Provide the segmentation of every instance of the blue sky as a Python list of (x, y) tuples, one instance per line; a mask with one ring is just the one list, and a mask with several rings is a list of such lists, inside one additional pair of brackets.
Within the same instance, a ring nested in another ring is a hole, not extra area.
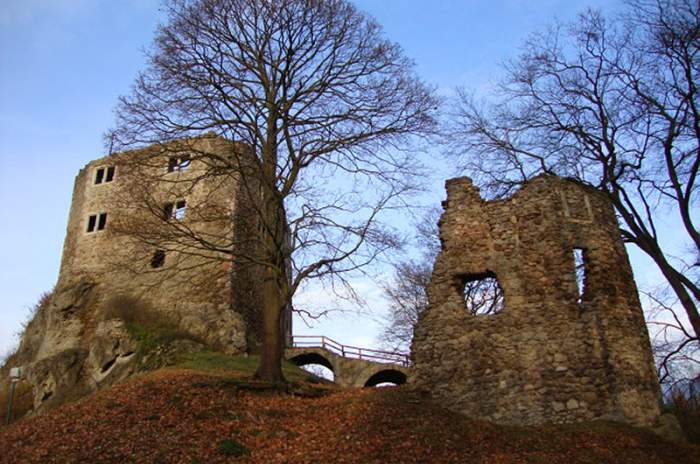
[[(14, 343), (13, 334), (18, 331), (31, 306), (42, 292), (51, 288), (56, 282), (74, 178), (80, 168), (90, 160), (104, 155), (101, 135), (112, 123), (117, 96), (128, 92), (137, 71), (145, 66), (142, 51), (149, 44), (158, 21), (159, 0), (2, 0), (0, 7), (0, 194), (2, 209), (0, 220), (0, 353)], [(419, 74), (427, 81), (438, 86), (441, 92), (448, 95), (457, 84), (477, 90), (488, 88), (499, 76), (499, 63), (518, 54), (518, 46), (527, 35), (556, 19), (568, 20), (588, 5), (612, 12), (619, 7), (619, 2), (598, 0), (433, 0), (365, 0), (354, 2), (382, 23), (389, 38), (401, 44), (407, 55), (415, 60)], [(375, 310), (371, 315), (346, 314), (327, 320), (310, 330), (297, 323), (300, 333), (324, 333), (347, 343), (373, 345), (378, 331), (375, 321), (381, 313), (381, 294), (372, 282), (360, 282), (360, 288)], [(635, 255), (635, 273), (644, 281), (654, 278), (655, 272)], [(427, 180), (434, 199), (441, 199), (445, 173)], [(321, 290), (310, 287), (306, 299), (323, 299)], [(443, 166), (438, 172), (451, 173), (450, 166)]]

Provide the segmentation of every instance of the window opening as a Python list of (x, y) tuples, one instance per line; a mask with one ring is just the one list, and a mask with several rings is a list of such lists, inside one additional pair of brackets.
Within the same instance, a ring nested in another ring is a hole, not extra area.
[(159, 268), (163, 266), (164, 264), (166, 255), (165, 250), (157, 249), (154, 253), (150, 263), (152, 268)]
[(585, 286), (587, 277), (587, 269), (585, 248), (574, 248), (573, 251), (575, 267), (576, 292), (576, 300), (578, 304), (582, 303), (585, 290)]
[(166, 203), (164, 206), (164, 218), (166, 221), (171, 219), (173, 216), (174, 203)]
[(183, 220), (185, 216), (186, 206), (186, 200), (180, 200), (174, 203), (169, 202), (164, 205), (164, 209), (163, 211), (165, 220), (175, 219), (178, 220)]
[(168, 172), (173, 172), (177, 171), (180, 172), (185, 170), (189, 167), (191, 163), (191, 159), (189, 155), (185, 155), (178, 157), (170, 157), (168, 161)]
[(88, 219), (87, 232), (93, 232), (95, 229), (97, 217), (96, 215), (90, 215)]
[(177, 220), (183, 220), (185, 216), (186, 206), (186, 202), (183, 200), (179, 201), (175, 204), (175, 209), (173, 215), (173, 217)]
[(113, 181), (115, 173), (115, 168), (116, 167), (112, 166), (97, 168), (94, 181), (94, 184), (97, 185), (104, 183), (108, 183)]
[(101, 214), (96, 214), (88, 216), (87, 233), (91, 232), (103, 230), (105, 229), (107, 220), (107, 213), (99, 213)]
[(97, 231), (102, 230), (106, 227), (107, 217), (107, 213), (100, 213), (98, 218)]
[(504, 307), (504, 293), (495, 274), (491, 272), (483, 274), (464, 276), (463, 283), (462, 294), (465, 308), (471, 315), (491, 315), (496, 314), (502, 311)]

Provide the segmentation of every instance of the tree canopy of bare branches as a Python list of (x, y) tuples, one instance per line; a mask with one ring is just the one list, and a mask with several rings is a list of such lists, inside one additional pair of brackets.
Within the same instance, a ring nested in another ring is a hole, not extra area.
[[(263, 343), (258, 376), (275, 382), (283, 379), (280, 367), (282, 348), (280, 316), (303, 281), (314, 278), (348, 282), (347, 277), (398, 243), (392, 231), (381, 222), (381, 211), (402, 205), (401, 198), (412, 191), (419, 167), (413, 153), (406, 149), (414, 139), (433, 134), (437, 101), (433, 91), (415, 75), (412, 62), (404, 56), (399, 46), (385, 39), (378, 24), (345, 0), (171, 0), (166, 3), (167, 21), (160, 26), (149, 54), (149, 67), (138, 76), (131, 95), (121, 98), (117, 111), (117, 125), (109, 137), (117, 150), (157, 144), (165, 151), (173, 140), (188, 140), (208, 133), (241, 143), (248, 157), (234, 150), (226, 156), (194, 148), (190, 150), (191, 161), (208, 166), (208, 176), (236, 173), (252, 196), (259, 198), (255, 213), (260, 226), (256, 256), (245, 256), (262, 268)], [(216, 240), (190, 232), (187, 238), (205, 248), (218, 246)], [(228, 252), (244, 254), (234, 243)]]
[[(506, 195), (527, 179), (542, 173), (574, 178), (605, 193), (616, 209), (624, 240), (635, 245), (653, 260), (665, 278), (693, 328), (685, 334), (695, 341), (700, 333), (698, 270), (696, 262), (700, 243), (698, 224), (697, 176), (700, 165), (700, 102), (697, 85), (700, 74), (700, 4), (694, 0), (631, 0), (620, 17), (611, 19), (592, 9), (581, 14), (576, 22), (566, 25), (558, 24), (533, 36), (525, 42), (520, 57), (505, 64), (505, 77), (495, 91), (494, 101), (487, 103), (464, 90), (460, 91), (451, 133), (454, 150), (463, 154), (463, 167), (493, 196)], [(670, 210), (676, 217), (688, 252), (672, 249), (660, 234)]]

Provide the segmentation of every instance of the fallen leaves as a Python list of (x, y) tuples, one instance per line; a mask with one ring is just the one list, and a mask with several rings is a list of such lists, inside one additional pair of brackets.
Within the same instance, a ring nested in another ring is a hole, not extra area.
[(644, 431), (607, 424), (521, 428), (501, 427), (487, 422), (471, 420), (443, 409), (402, 389), (341, 390), (322, 386), (302, 385), (283, 392), (229, 376), (199, 373), (188, 370), (164, 370), (136, 378), (41, 416), (20, 421), (0, 430), (0, 463), (124, 463), (316, 463), (544, 463), (548, 464), (601, 463), (682, 463), (700, 462), (700, 448), (670, 444)]

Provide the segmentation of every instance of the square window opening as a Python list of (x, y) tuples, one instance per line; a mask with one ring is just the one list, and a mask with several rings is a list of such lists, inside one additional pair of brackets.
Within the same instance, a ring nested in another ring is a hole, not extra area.
[(463, 277), (461, 291), (466, 311), (475, 316), (486, 315), (491, 315), (499, 313), (503, 310), (505, 301), (504, 292), (495, 274), (491, 271), (481, 274), (467, 275)]

